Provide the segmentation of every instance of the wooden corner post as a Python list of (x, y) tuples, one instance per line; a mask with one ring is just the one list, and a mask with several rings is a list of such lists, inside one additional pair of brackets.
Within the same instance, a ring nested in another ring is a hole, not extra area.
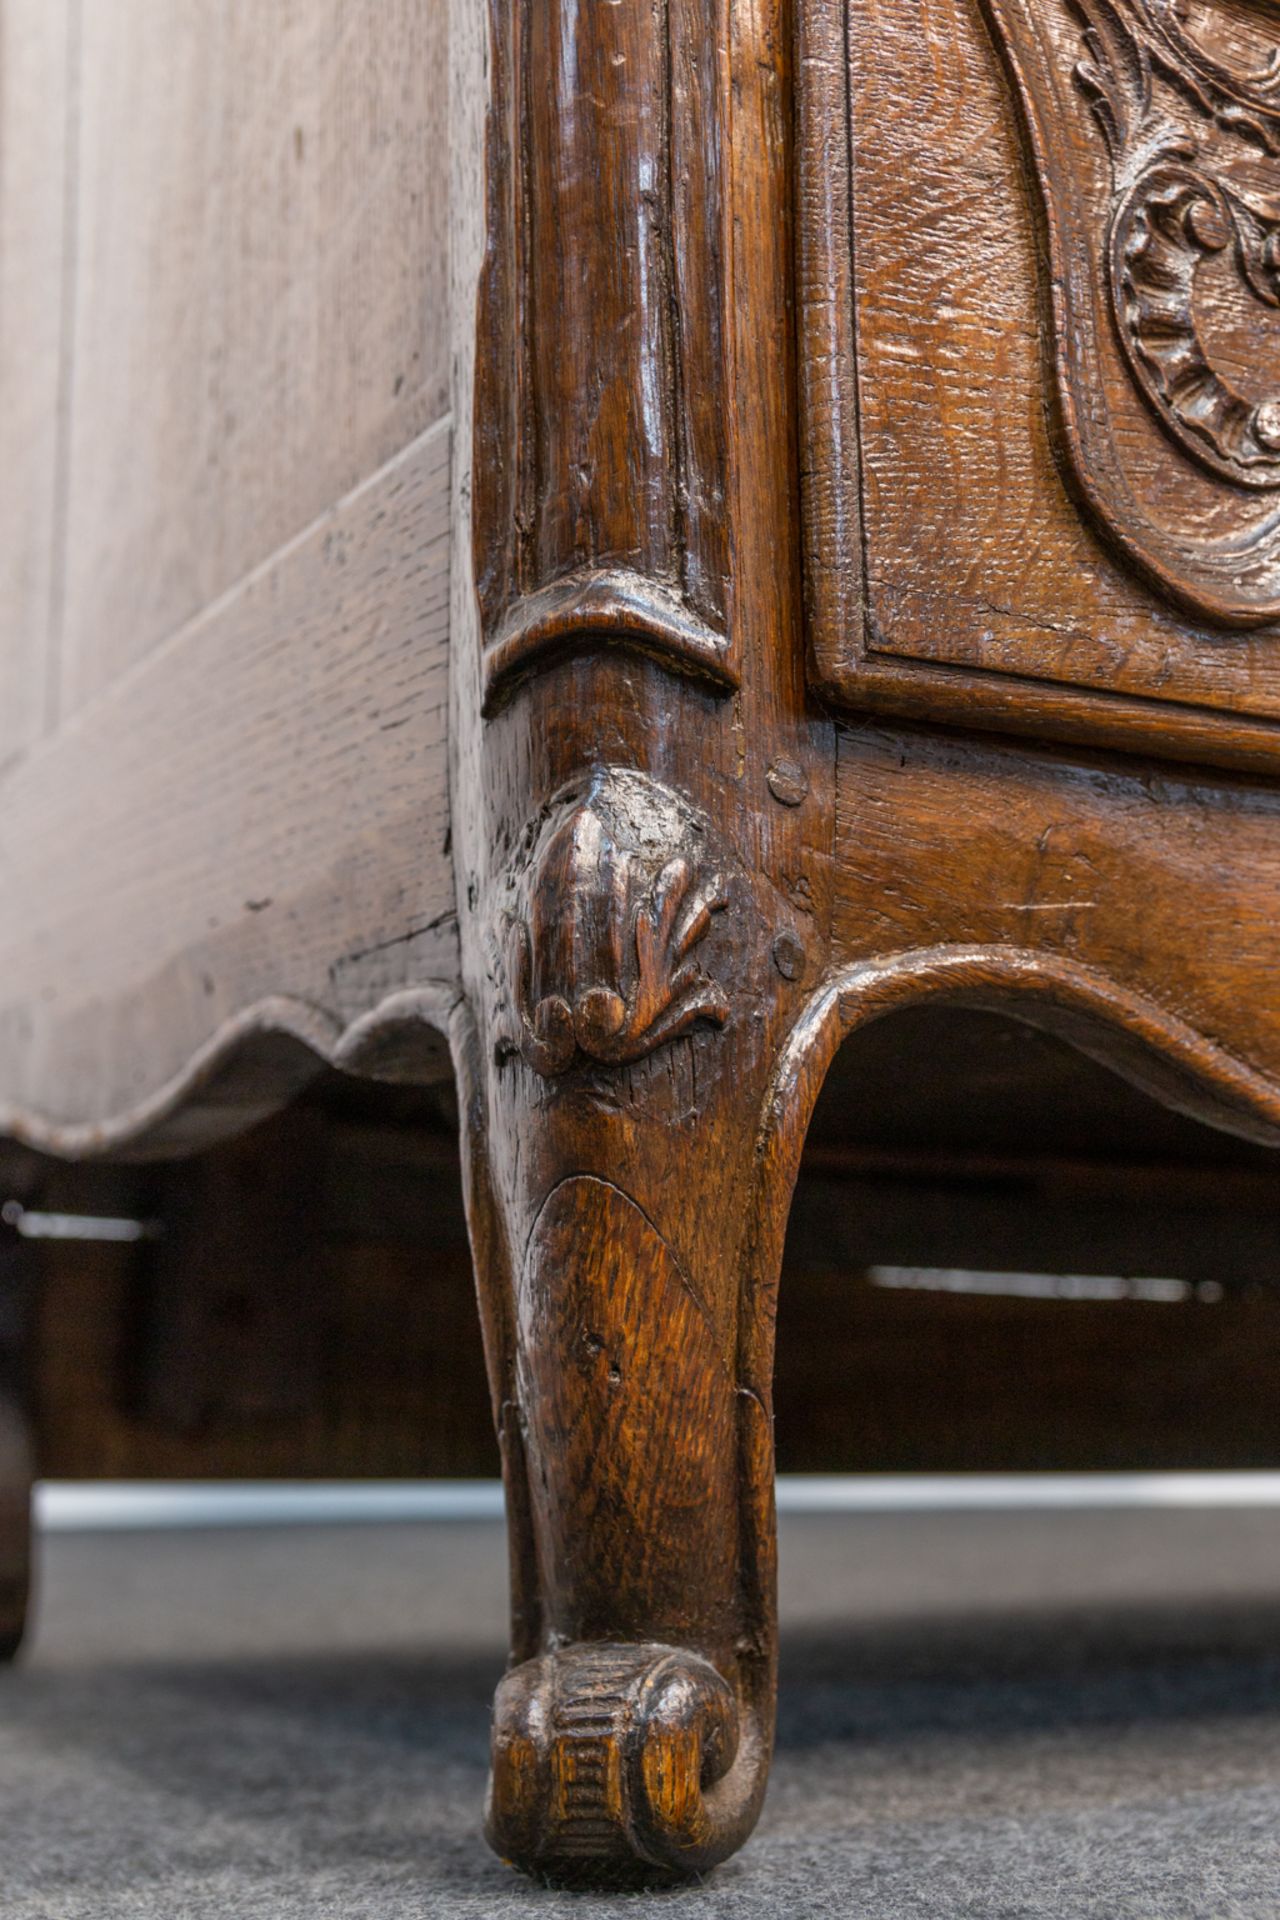
[(743, 1843), (760, 1810), (772, 1742), (774, 1671), (772, 1460), (769, 1317), (791, 1162), (764, 1149), (792, 1029), (827, 964), (833, 739), (806, 708), (799, 608), (790, 277), (791, 45), (782, 6), (709, 0), (497, 0), (455, 7), (453, 62), (455, 394), (454, 827), (467, 998), (462, 1045), (472, 1233), (511, 1519), (514, 1665), (497, 1693), (488, 1834), (502, 1855), (557, 1879), (615, 1884), (705, 1871)]

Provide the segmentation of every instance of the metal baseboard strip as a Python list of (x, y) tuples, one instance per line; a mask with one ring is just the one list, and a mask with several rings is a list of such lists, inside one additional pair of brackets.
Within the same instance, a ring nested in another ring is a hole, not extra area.
[[(428, 1481), (420, 1482), (43, 1482), (35, 1490), (37, 1527), (47, 1533), (111, 1530), (477, 1521), (502, 1518), (502, 1490), (498, 1481)], [(1252, 1471), (1151, 1473), (780, 1476), (776, 1487), (780, 1514), (888, 1514), (1005, 1511), (1252, 1507), (1280, 1507), (1280, 1472)]]

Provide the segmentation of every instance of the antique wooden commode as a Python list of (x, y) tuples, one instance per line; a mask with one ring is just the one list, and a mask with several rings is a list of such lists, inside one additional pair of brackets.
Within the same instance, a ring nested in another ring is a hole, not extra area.
[(96, 10), (8, 0), (5, 74), (0, 409), (8, 469), (0, 594), (6, 654), (0, 1094), (5, 1132), (61, 1154), (188, 1152), (283, 1104), (322, 1064), (405, 1082), (454, 1073), (461, 1098), (470, 1226), (512, 1534), (513, 1665), (497, 1692), (489, 1834), (504, 1856), (556, 1877), (605, 1882), (704, 1871), (742, 1845), (765, 1794), (775, 1697), (771, 1356), (781, 1240), (807, 1120), (835, 1049), (859, 1025), (921, 1000), (1009, 1011), (1072, 1042), (1176, 1108), (1258, 1141), (1280, 1134), (1280, 17), (1265, 0), (475, 0), (303, 7), (287, 34), (249, 7), (152, 29), (141, 6)]

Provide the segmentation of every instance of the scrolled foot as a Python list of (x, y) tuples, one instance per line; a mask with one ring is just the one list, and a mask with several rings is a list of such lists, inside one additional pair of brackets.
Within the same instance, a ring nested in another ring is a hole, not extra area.
[(486, 1824), (490, 1845), (513, 1864), (560, 1884), (618, 1887), (680, 1878), (705, 1872), (732, 1854), (751, 1833), (763, 1795), (768, 1756), (758, 1728), (714, 1666), (690, 1652), (655, 1644), (578, 1643), (516, 1667), (500, 1684), (495, 1703), (492, 1774)]

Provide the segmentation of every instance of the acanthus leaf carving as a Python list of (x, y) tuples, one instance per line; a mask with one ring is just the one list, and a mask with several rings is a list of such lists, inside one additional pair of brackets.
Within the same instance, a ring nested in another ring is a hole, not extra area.
[(699, 1021), (722, 1027), (730, 1016), (726, 991), (700, 964), (697, 952), (730, 900), (725, 870), (709, 853), (707, 822), (680, 796), (647, 775), (612, 767), (596, 772), (582, 790), (561, 795), (537, 825), (506, 883), (506, 896), (498, 916), (495, 959), (507, 976), (513, 1024), (500, 1042), (546, 1078), (561, 1074), (580, 1059), (611, 1067), (632, 1063), (686, 1033)]

